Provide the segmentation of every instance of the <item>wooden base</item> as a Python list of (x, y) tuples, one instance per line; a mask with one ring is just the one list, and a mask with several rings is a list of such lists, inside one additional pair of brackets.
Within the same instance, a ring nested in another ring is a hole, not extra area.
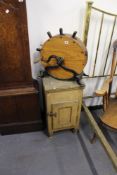
[(8, 124), (4, 124), (0, 126), (1, 135), (5, 135), (12, 134), (21, 133), (28, 132), (39, 131), (44, 129), (41, 121), (28, 122), (28, 121), (26, 122), (12, 123)]
[(117, 131), (117, 99), (113, 99), (109, 101), (109, 106), (108, 106), (106, 111), (102, 117), (101, 116), (101, 120), (104, 124), (113, 129), (116, 129)]
[(39, 130), (43, 128), (40, 111), (39, 98), (38, 92), (32, 87), (27, 87), (23, 88), (17, 89), (12, 89), (0, 91), (0, 133), (3, 134), (7, 134), (23, 132), (28, 132), (35, 131)]

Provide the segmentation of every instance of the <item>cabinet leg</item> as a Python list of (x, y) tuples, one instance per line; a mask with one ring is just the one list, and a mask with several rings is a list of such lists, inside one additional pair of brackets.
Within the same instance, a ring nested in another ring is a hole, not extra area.
[(91, 144), (95, 143), (96, 141), (96, 133), (93, 133), (93, 135), (91, 139), (90, 140)]
[(80, 131), (76, 128), (73, 128), (72, 131), (73, 133), (78, 134), (76, 133)]
[(53, 136), (53, 132), (48, 132), (47, 136), (48, 134), (48, 137), (52, 137)]
[(51, 132), (46, 129), (45, 130), (44, 132), (46, 136), (47, 135), (49, 137), (53, 136), (53, 131), (51, 131)]

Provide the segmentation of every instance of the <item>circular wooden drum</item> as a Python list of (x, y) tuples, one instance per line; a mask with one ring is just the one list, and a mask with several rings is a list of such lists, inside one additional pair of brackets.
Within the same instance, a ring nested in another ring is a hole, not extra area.
[(60, 79), (66, 80), (68, 79), (72, 79), (75, 74), (79, 75), (80, 74), (82, 73), (85, 66), (87, 62), (87, 51), (84, 45), (80, 39), (75, 36), (76, 34), (76, 32), (73, 33), (73, 35), (65, 34), (63, 34), (60, 28), (60, 35), (57, 35), (52, 37), (50, 33), (48, 33), (48, 34), (50, 38), (44, 43), (42, 48), (40, 52), (41, 60), (42, 65), (44, 66), (48, 73), (50, 75), (55, 78)]

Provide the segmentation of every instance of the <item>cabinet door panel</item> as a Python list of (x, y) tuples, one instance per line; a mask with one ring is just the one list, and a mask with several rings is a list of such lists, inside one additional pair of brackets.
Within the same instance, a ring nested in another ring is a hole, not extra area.
[(0, 124), (5, 124), (15, 122), (19, 121), (18, 120), (16, 105), (15, 101), (15, 97), (0, 97)]
[(25, 122), (36, 121), (40, 120), (39, 99), (38, 95), (36, 94), (32, 94), (30, 95), (25, 95), (17, 96), (16, 98), (17, 112), (19, 115), (19, 122)]
[(65, 128), (73, 127), (77, 124), (76, 123), (78, 116), (78, 101), (74, 101), (76, 102), (66, 102), (62, 103), (52, 104), (53, 122), (53, 130)]

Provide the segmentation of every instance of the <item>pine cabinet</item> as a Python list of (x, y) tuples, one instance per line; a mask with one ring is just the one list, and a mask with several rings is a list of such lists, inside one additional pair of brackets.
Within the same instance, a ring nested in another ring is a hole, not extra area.
[(72, 81), (62, 81), (54, 79), (50, 77), (45, 77), (47, 78), (43, 78), (43, 83), (45, 96), (46, 106), (46, 118), (48, 130), (48, 134), (50, 137), (53, 133), (54, 132), (65, 129), (72, 129), (76, 132), (79, 128), (80, 113), (81, 109), (82, 98), (83, 88), (79, 86), (76, 82)]

